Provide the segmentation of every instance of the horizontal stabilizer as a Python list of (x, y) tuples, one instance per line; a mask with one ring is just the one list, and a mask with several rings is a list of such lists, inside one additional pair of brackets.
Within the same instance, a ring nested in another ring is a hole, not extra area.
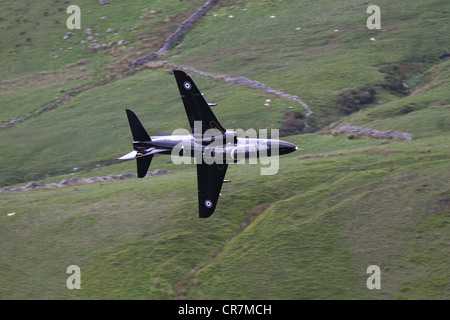
[(145, 157), (148, 156), (163, 152), (170, 151), (170, 149), (164, 149), (150, 148), (146, 150), (148, 152), (141, 153), (143, 152), (133, 151), (117, 159), (122, 160), (127, 160)]

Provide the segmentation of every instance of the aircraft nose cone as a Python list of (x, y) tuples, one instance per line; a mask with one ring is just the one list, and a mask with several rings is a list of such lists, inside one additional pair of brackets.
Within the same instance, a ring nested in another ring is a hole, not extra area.
[(290, 153), (298, 149), (299, 148), (295, 145), (291, 143), (283, 141), (280, 141), (279, 146), (279, 154), (281, 155)]

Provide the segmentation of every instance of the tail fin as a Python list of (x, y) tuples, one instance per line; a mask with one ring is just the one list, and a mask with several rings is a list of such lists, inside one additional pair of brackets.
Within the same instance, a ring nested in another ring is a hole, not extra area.
[(132, 133), (134, 141), (151, 141), (151, 140), (148, 134), (144, 128), (134, 112), (128, 109), (126, 109), (126, 111), (129, 123)]
[(223, 134), (226, 130), (220, 123), (212, 111), (210, 107), (197, 87), (194, 82), (188, 74), (180, 70), (173, 70), (184, 105), (189, 122), (193, 133), (194, 133), (194, 121), (201, 121), (202, 125), (202, 133), (203, 135), (207, 129), (217, 129)]
[[(138, 178), (142, 178), (146, 176), (148, 170), (154, 154), (147, 155), (146, 157), (145, 152), (151, 145), (151, 139), (134, 112), (128, 109), (126, 109), (127, 116), (132, 133), (133, 137), (133, 143), (134, 149), (135, 154), (133, 154), (128, 158), (136, 158), (137, 164), (137, 172)], [(122, 159), (128, 159), (125, 155)]]

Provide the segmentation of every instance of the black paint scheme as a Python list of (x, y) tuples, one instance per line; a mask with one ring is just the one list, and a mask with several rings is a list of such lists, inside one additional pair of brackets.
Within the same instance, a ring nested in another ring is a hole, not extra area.
[[(260, 144), (260, 139), (238, 139), (234, 133), (227, 131), (220, 123), (211, 109), (212, 105), (208, 104), (190, 76), (181, 70), (174, 70), (174, 74), (190, 125), (192, 134), (185, 136), (162, 134), (150, 137), (133, 111), (127, 109), (126, 111), (133, 138), (134, 151), (120, 158), (121, 160), (136, 159), (138, 179), (146, 176), (148, 170), (154, 154), (165, 154), (170, 155), (177, 146), (184, 145), (180, 154), (198, 158), (196, 163), (197, 169), (199, 217), (206, 218), (212, 215), (216, 207), (222, 186), (224, 181), (229, 183), (229, 180), (224, 180), (229, 161), (214, 163), (206, 162), (203, 157), (198, 157), (198, 154), (203, 154), (210, 144), (218, 137), (222, 137), (224, 142), (220, 149), (224, 154), (231, 155), (241, 152), (248, 158), (251, 145), (259, 152)], [(272, 144), (276, 141), (279, 155), (292, 152), (298, 148), (294, 145), (280, 140), (272, 140), (264, 143), (270, 156)], [(239, 140), (247, 144), (239, 146)], [(201, 124), (201, 131), (198, 130)]]

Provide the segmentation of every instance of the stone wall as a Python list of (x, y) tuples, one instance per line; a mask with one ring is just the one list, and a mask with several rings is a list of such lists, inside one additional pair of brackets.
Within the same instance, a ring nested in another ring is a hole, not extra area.
[[(118, 174), (100, 177), (92, 177), (84, 179), (78, 179), (74, 177), (67, 179), (63, 179), (58, 183), (54, 183), (46, 184), (43, 182), (29, 182), (26, 186), (16, 187), (12, 188), (4, 187), (0, 189), (0, 193), (13, 192), (25, 191), (44, 188), (56, 188), (70, 186), (88, 184), (101, 182), (105, 182), (121, 180), (135, 178), (138, 176), (134, 173), (121, 173), (123, 174)], [(163, 169), (157, 169), (154, 171), (149, 171), (146, 176), (152, 176), (168, 174), (173, 172)]]
[(342, 132), (354, 133), (354, 134), (370, 136), (377, 138), (399, 139), (402, 140), (411, 141), (412, 139), (411, 134), (403, 132), (391, 130), (383, 131), (354, 126), (348, 125), (338, 126), (336, 129), (337, 133)]
[(179, 41), (186, 31), (192, 26), (194, 22), (201, 18), (210, 10), (217, 0), (208, 0), (205, 4), (201, 6), (198, 10), (187, 19), (181, 23), (177, 30), (166, 39), (162, 47), (157, 51), (149, 54), (141, 58), (137, 59), (132, 62), (130, 66), (134, 68), (146, 63), (168, 53), (170, 48), (175, 42)]

